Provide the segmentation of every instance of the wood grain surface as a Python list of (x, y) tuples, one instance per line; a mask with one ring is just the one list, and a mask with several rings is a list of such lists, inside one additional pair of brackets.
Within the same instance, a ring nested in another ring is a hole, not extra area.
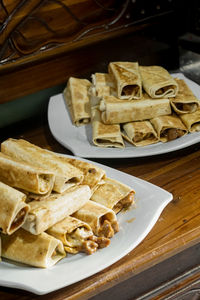
[[(200, 143), (187, 148), (167, 154), (160, 155), (152, 157), (127, 159), (100, 159), (96, 161), (148, 181), (161, 187), (173, 194), (173, 200), (164, 210), (156, 224), (148, 235), (136, 248), (123, 258), (111, 266), (100, 272), (82, 281), (62, 289), (46, 295), (40, 296), (34, 295), (28, 292), (1, 287), (0, 292), (0, 299), (14, 300), (37, 299), (48, 300), (46, 299), (64, 300), (87, 299), (105, 290), (115, 286), (117, 284), (142, 272), (176, 254), (199, 243), (200, 239), (200, 202), (199, 198), (200, 190)], [(1, 137), (1, 142), (9, 137), (18, 138), (23, 138), (37, 145), (60, 153), (71, 154), (70, 152), (57, 143), (50, 132), (47, 124), (45, 120), (42, 124), (33, 123), (26, 127), (22, 124), (14, 129), (13, 127), (4, 131)]]

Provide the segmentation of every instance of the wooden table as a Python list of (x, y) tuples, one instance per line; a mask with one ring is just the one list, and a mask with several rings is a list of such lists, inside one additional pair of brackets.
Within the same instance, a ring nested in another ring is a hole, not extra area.
[[(35, 295), (28, 292), (15, 289), (0, 287), (0, 300), (17, 300), (34, 299), (47, 300), (52, 299), (56, 300), (89, 299), (136, 299), (140, 296), (138, 299), (166, 299), (198, 299), (199, 291), (200, 269), (199, 265), (200, 261), (200, 202), (199, 198), (200, 190), (200, 143), (187, 148), (171, 153), (152, 157), (127, 159), (100, 159), (96, 161), (148, 181), (165, 189), (173, 194), (173, 200), (164, 210), (156, 224), (146, 238), (131, 252), (119, 261), (102, 271), (82, 281), (52, 293), (41, 296)], [(39, 146), (47, 148), (60, 153), (72, 154), (57, 143), (52, 136), (46, 121), (41, 122), (34, 122), (5, 130), (1, 136), (1, 142), (9, 137), (18, 138), (23, 138)]]

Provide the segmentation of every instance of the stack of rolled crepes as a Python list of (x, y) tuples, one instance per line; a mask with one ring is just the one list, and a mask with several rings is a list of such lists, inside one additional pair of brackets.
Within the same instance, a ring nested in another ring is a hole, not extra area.
[(91, 83), (88, 79), (83, 90), (83, 79), (70, 77), (64, 92), (64, 98), (67, 104), (74, 125), (81, 125), (90, 122), (92, 126), (92, 135), (93, 144), (100, 147), (106, 147), (125, 148), (125, 141), (134, 146), (144, 146), (160, 142), (164, 143), (175, 139), (196, 131), (200, 131), (200, 101), (194, 94), (183, 79), (173, 78), (166, 69), (160, 66), (141, 66), (136, 62), (111, 62), (108, 66), (108, 73), (94, 73), (91, 77)]
[(134, 202), (135, 191), (130, 187), (116, 180), (107, 177), (105, 170), (91, 163), (60, 155), (48, 150), (41, 148), (22, 139), (8, 139), (1, 144), (0, 161), (0, 224), (1, 256), (11, 260), (37, 267), (46, 268), (51, 267), (69, 253), (75, 254), (82, 251), (90, 255), (99, 249), (109, 246), (112, 236), (120, 230), (116, 214), (122, 210), (130, 207)]

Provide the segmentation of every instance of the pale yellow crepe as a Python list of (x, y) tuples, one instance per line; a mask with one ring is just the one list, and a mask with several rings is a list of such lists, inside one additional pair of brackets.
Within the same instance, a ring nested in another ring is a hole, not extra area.
[(178, 114), (192, 113), (196, 111), (200, 106), (200, 102), (197, 98), (193, 93), (184, 80), (182, 79), (175, 78), (175, 80), (177, 83), (179, 87), (179, 90), (176, 96), (176, 97), (170, 99), (173, 110)]
[(122, 125), (123, 130), (122, 133), (123, 138), (135, 146), (144, 146), (156, 143), (158, 142), (158, 137), (156, 132), (149, 120), (145, 120), (147, 121), (138, 121), (126, 123)]
[(185, 125), (189, 132), (193, 133), (194, 132), (199, 132), (200, 130), (200, 109), (198, 109), (198, 110), (192, 113), (191, 113), (180, 115), (180, 117), (182, 121)]
[(158, 117), (151, 119), (151, 123), (152, 123), (158, 135), (159, 140), (162, 142), (168, 142), (183, 136), (187, 134), (187, 129), (178, 116), (174, 115), (169, 115), (171, 116), (164, 116)]
[(165, 98), (174, 97), (177, 95), (178, 89), (178, 84), (165, 68), (164, 68), (160, 66), (139, 66), (139, 68), (141, 76), (143, 89), (147, 92), (150, 97), (155, 98)]
[(73, 124), (77, 126), (85, 125), (86, 124), (90, 122), (90, 113), (89, 94), (89, 90), (91, 86), (91, 82), (89, 80), (70, 77), (67, 83), (67, 85), (63, 92), (64, 98), (66, 102), (68, 110), (69, 110)]
[(169, 99), (152, 99), (132, 100), (123, 100), (116, 98), (112, 96), (104, 96), (100, 102), (101, 120), (102, 118), (103, 123), (108, 124), (114, 124), (125, 123), (135, 121), (141, 121), (152, 118), (157, 116), (166, 115), (171, 115), (171, 107)]
[(10, 138), (5, 141), (1, 144), (1, 151), (7, 155), (20, 161), (27, 163), (36, 167), (40, 167), (47, 170), (55, 175), (55, 179), (53, 189), (55, 192), (59, 192), (61, 193), (66, 190), (73, 186), (79, 185), (83, 179), (83, 175), (81, 171), (73, 166), (62, 161), (54, 152), (46, 150), (31, 143), (22, 139), (14, 139)]
[(48, 234), (44, 232), (38, 235), (33, 235), (21, 228), (15, 232), (11, 235), (6, 235), (2, 234), (2, 257), (18, 262), (33, 266), (35, 267), (46, 268), (52, 267), (54, 265), (60, 260), (66, 256), (63, 246), (61, 241)]
[(117, 213), (123, 209), (127, 209), (132, 205), (134, 204), (134, 200), (135, 192), (131, 187), (116, 180), (109, 178), (105, 178), (105, 183), (98, 187), (91, 197), (91, 200), (101, 204), (109, 208), (114, 210), (115, 213)]
[(94, 107), (91, 109), (91, 113), (92, 133), (92, 138), (94, 145), (101, 147), (107, 148), (108, 147), (119, 148), (123, 148), (125, 147), (123, 139), (121, 134), (120, 125), (118, 124), (104, 124), (101, 119), (101, 113), (98, 108), (99, 107)]
[(6, 234), (12, 234), (24, 224), (26, 218), (29, 211), (29, 206), (26, 202), (25, 204), (26, 197), (27, 196), (23, 193), (1, 182), (0, 183), (0, 227), (2, 232)]
[(111, 62), (108, 67), (108, 71), (112, 76), (114, 80), (116, 87), (117, 93), (117, 97), (121, 99), (140, 99), (142, 96), (142, 84), (141, 79), (138, 62)]

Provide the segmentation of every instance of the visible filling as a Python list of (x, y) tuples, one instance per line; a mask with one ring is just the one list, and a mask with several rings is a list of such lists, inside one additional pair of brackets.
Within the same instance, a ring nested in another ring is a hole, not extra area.
[(63, 257), (63, 253), (60, 251), (60, 247), (58, 245), (54, 250), (51, 256), (52, 261), (53, 260), (58, 260), (56, 259), (60, 258), (61, 254)]
[(161, 133), (161, 137), (167, 137), (167, 139), (168, 141), (175, 140), (175, 139), (180, 137), (184, 135), (184, 131), (180, 129), (174, 128), (170, 128), (165, 130)]
[(154, 137), (153, 133), (149, 132), (149, 133), (136, 132), (135, 136), (133, 138), (133, 142), (139, 142), (143, 140), (151, 139), (155, 139), (155, 135)]
[(139, 86), (137, 85), (128, 85), (124, 87), (123, 87), (121, 95), (124, 96), (128, 96), (133, 95), (135, 96), (139, 94)]
[(192, 126), (192, 128), (193, 130), (198, 132), (199, 130), (200, 132), (200, 123), (198, 122), (199, 123), (194, 123)]
[(10, 229), (11, 230), (13, 230), (19, 227), (23, 222), (27, 211), (27, 207), (23, 207), (25, 208), (21, 209), (15, 217), (15, 218), (12, 223)]
[(39, 180), (40, 178), (39, 183), (39, 188), (40, 192), (46, 192), (49, 188), (50, 176), (49, 176), (45, 174), (41, 174), (40, 176), (39, 174)]
[(112, 143), (114, 147), (114, 145), (119, 145), (120, 143), (112, 141), (112, 139), (108, 140), (104, 139), (97, 138), (99, 139), (96, 139), (96, 142), (99, 144), (103, 144), (101, 143), (106, 144), (107, 144), (110, 143), (108, 144)]
[(90, 118), (83, 118), (79, 120), (79, 123), (82, 124), (88, 124), (90, 122)]
[(113, 208), (114, 212), (117, 213), (123, 209), (126, 209), (131, 206), (134, 201), (134, 193), (133, 191), (131, 192), (125, 197), (116, 204)]
[(119, 231), (119, 227), (117, 221), (112, 221), (112, 222), (105, 217), (107, 216), (102, 216), (100, 219), (100, 226), (98, 234), (101, 237), (111, 238), (113, 237), (115, 233)]
[(161, 95), (165, 93), (167, 91), (174, 88), (175, 87), (171, 85), (169, 86), (163, 87), (157, 90), (155, 94), (157, 95)]
[(197, 109), (197, 104), (195, 103), (176, 103), (176, 106), (178, 110), (190, 112), (195, 112)]

